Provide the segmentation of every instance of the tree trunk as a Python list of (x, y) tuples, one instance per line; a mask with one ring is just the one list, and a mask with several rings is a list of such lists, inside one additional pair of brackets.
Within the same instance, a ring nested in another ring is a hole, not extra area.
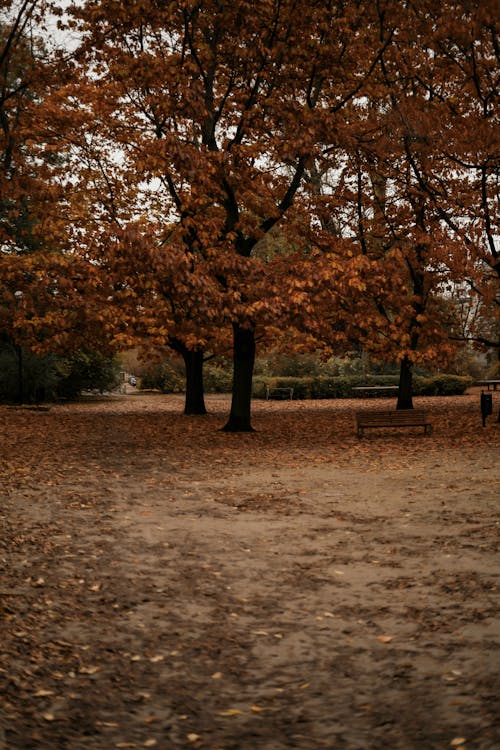
[(398, 394), (397, 409), (413, 409), (413, 404), (412, 397), (413, 391), (412, 387), (413, 369), (413, 365), (406, 355), (401, 362), (400, 371), (399, 387)]
[(207, 413), (204, 398), (203, 369), (204, 355), (203, 350), (190, 350), (184, 347), (181, 352), (184, 360), (186, 379), (186, 389), (184, 415), (203, 415)]
[(243, 328), (237, 324), (233, 324), (233, 377), (231, 409), (228, 421), (222, 430), (230, 432), (248, 432), (253, 431), (251, 424), (251, 402), (253, 373), (255, 358), (255, 334), (253, 329)]
[(18, 366), (17, 389), (18, 390), (17, 397), (17, 401), (21, 406), (24, 402), (24, 372), (23, 351), (21, 346), (16, 346), (17, 362)]

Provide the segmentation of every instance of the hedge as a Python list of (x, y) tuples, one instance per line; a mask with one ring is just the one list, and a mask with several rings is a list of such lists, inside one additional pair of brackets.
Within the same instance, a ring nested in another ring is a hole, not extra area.
[[(333, 377), (265, 377), (259, 376), (254, 378), (253, 385), (253, 398), (266, 398), (267, 388), (271, 389), (283, 387), (293, 388), (293, 399), (300, 399), (367, 398), (366, 392), (358, 392), (353, 389), (357, 386), (398, 385), (399, 375), (388, 375), (366, 376), (357, 376)], [(473, 383), (473, 378), (443, 374), (431, 377), (413, 376), (413, 395), (418, 396), (462, 395)], [(374, 391), (372, 397), (380, 397), (383, 393)]]

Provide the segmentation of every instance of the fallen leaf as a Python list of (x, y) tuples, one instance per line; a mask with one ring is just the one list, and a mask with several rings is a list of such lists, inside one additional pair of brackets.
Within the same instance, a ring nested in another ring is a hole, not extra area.
[(194, 733), (190, 733), (187, 735), (187, 739), (190, 743), (194, 743), (201, 739), (200, 735)]
[(155, 739), (149, 739), (144, 742), (144, 747), (152, 747), (156, 745), (157, 744), (157, 740)]
[(45, 720), (50, 722), (55, 720), (55, 718), (54, 714), (50, 713), (45, 713), (41, 715)]
[(54, 691), (41, 689), (34, 693), (34, 697), (44, 697), (54, 695)]
[(451, 740), (450, 745), (452, 747), (459, 747), (465, 745), (466, 741), (467, 741), (466, 738), (462, 737), (458, 737)]
[(222, 678), (222, 674), (221, 672), (217, 672), (212, 675), (212, 679), (220, 679)]
[(257, 705), (252, 705), (250, 708), (251, 711), (255, 713), (258, 713), (263, 711), (265, 709)]
[(377, 637), (377, 640), (382, 643), (389, 643), (393, 640), (393, 636), (381, 635)]

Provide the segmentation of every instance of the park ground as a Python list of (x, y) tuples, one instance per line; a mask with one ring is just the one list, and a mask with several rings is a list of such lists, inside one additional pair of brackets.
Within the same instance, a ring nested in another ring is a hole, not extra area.
[(500, 393), (494, 395), (495, 414), (482, 427), (478, 390), (459, 397), (416, 399), (416, 405), (427, 409), (435, 428), (430, 437), (418, 429), (372, 431), (360, 441), (355, 434), (354, 409), (380, 407), (380, 401), (254, 402), (254, 434), (220, 432), (230, 407), (226, 396), (209, 396), (207, 417), (184, 417), (181, 396), (121, 395), (34, 410), (0, 406), (0, 698), (0, 750), (111, 750), (121, 748), (220, 750), (383, 750), (493, 750), (500, 747), (499, 497)]

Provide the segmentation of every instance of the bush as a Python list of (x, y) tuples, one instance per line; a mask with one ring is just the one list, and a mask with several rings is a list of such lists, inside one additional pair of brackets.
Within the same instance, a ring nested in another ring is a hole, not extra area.
[(437, 395), (443, 396), (452, 395), (462, 395), (468, 388), (472, 386), (474, 381), (472, 377), (464, 376), (459, 376), (447, 374), (437, 376), (433, 376), (432, 380), (435, 386)]
[[(360, 398), (367, 398), (367, 392), (358, 392), (353, 389), (357, 386), (398, 385), (399, 375), (374, 375), (364, 378), (360, 375), (335, 377), (330, 378), (326, 377), (255, 377), (253, 385), (253, 398), (266, 398), (267, 388), (272, 389), (282, 387), (293, 388), (293, 399)], [(461, 395), (473, 382), (471, 378), (448, 375), (440, 375), (435, 377), (427, 378), (419, 376), (414, 376), (414, 395)], [(375, 398), (384, 395), (380, 392), (374, 391), (369, 395)]]
[(29, 403), (35, 403), (48, 400), (56, 400), (57, 392), (62, 376), (55, 357), (50, 355), (42, 357), (38, 357), (28, 352), (22, 351), (22, 373), (20, 385), (18, 350), (9, 347), (4, 349), (0, 352), (0, 402), (18, 402), (20, 386), (22, 388), (22, 400)]
[(219, 365), (210, 362), (204, 365), (204, 385), (206, 392), (219, 393), (226, 393), (231, 392), (232, 386), (232, 367), (223, 364)]
[(57, 387), (57, 396), (70, 399), (77, 397), (83, 390), (90, 390), (102, 392), (113, 390), (120, 384), (120, 366), (118, 360), (95, 352), (81, 351), (63, 359), (57, 359), (56, 363), (60, 376), (60, 381)]
[[(266, 363), (266, 369), (270, 376), (279, 377), (292, 377), (296, 378), (309, 377), (316, 377), (321, 374), (322, 364), (319, 358), (313, 354), (303, 353), (293, 353), (289, 354), (277, 352), (273, 352), (265, 359)], [(255, 366), (259, 367), (258, 361)]]
[(185, 384), (184, 365), (182, 361), (173, 358), (162, 362), (152, 366), (148, 367), (141, 371), (141, 388), (147, 390), (159, 390), (165, 393), (176, 393), (183, 392), (185, 388)]
[[(62, 357), (52, 354), (38, 356), (23, 350), (22, 355), (22, 400), (27, 403), (38, 403), (44, 401), (53, 401), (63, 398), (75, 398), (84, 390), (111, 390), (119, 384), (119, 366), (117, 360), (99, 354), (82, 351), (66, 357)], [(0, 351), (0, 402), (16, 402), (19, 398), (19, 366), (18, 351), (11, 347), (6, 347)]]

